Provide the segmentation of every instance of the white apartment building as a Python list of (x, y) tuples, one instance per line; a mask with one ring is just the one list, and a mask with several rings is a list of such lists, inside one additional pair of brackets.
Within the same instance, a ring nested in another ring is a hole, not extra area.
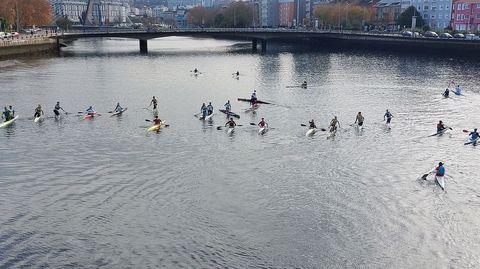
[(442, 30), (450, 25), (451, 17), (452, 0), (411, 0), (413, 5), (415, 6), (426, 23), (428, 25), (433, 29), (438, 30)]

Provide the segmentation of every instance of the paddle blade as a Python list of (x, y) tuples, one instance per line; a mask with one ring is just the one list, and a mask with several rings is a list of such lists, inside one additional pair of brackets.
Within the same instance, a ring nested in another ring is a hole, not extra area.
[(320, 128), (321, 131), (328, 131), (324, 128)]
[(152, 121), (148, 119), (144, 119), (146, 120), (145, 121), (150, 122)]
[(250, 125), (255, 126), (257, 124), (253, 123), (250, 123)]
[(464, 131), (462, 132), (469, 133), (469, 131), (465, 129), (461, 131)]
[(303, 127), (306, 127), (308, 125), (304, 124), (299, 124)]
[(222, 126), (219, 126), (215, 129), (220, 130), (222, 129)]
[(429, 173), (425, 174), (421, 177), (423, 180), (427, 180), (427, 178), (429, 174), (427, 174)]

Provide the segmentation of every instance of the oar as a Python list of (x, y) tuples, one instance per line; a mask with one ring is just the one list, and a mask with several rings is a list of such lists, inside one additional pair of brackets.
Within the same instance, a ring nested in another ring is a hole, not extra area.
[[(326, 131), (328, 130), (324, 128), (317, 128), (317, 130)], [(307, 127), (307, 125), (305, 124), (299, 124), (303, 127)]]

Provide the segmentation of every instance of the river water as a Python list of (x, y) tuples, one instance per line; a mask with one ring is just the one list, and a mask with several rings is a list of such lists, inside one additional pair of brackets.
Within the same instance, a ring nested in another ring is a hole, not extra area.
[[(462, 131), (480, 125), (479, 61), (443, 57), (354, 51), (350, 52), (294, 50), (288, 47), (271, 46), (267, 54), (251, 53), (247, 44), (205, 39), (167, 38), (149, 41), (149, 55), (138, 54), (138, 41), (117, 39), (75, 41), (59, 57), (25, 58), (0, 62), (0, 106), (13, 104), (20, 118), (11, 128), (0, 128), (0, 268), (336, 268), (480, 268), (480, 189), (479, 148), (462, 145), (467, 137)], [(233, 110), (241, 114), (236, 132), (231, 136), (214, 127), (226, 124), (224, 115), (216, 114), (211, 122), (204, 123), (193, 116), (204, 102), (211, 102), (218, 109), (227, 101), (231, 99)], [(338, 115), (342, 127), (332, 140), (322, 132), (307, 138), (302, 124), (313, 118), (319, 127), (325, 127), (334, 115)], [(153, 111), (144, 109), (154, 94), (159, 100), (159, 116), (171, 125), (157, 133), (146, 133)], [(419, 177), (431, 169), (438, 160), (447, 163), (446, 191), (442, 191), (430, 177), (425, 181)], [(242, 112), (249, 104), (236, 101), (237, 97), (248, 98), (254, 88), (261, 99), (275, 104), (261, 106), (255, 114)], [(461, 84), (465, 96), (444, 99), (440, 94), (452, 80)], [(86, 122), (76, 115), (90, 104), (103, 115)], [(43, 104), (48, 118), (40, 124), (31, 121), (36, 104)], [(440, 137), (429, 137), (440, 119), (454, 130)], [(272, 129), (261, 137), (249, 122), (257, 123), (263, 116)], [(59, 120), (54, 120), (52, 110), (57, 100), (71, 114)], [(110, 117), (109, 112), (118, 101), (129, 109), (120, 117)], [(366, 118), (363, 132), (351, 127), (359, 110)], [(390, 130), (381, 122), (386, 108), (395, 116)], [(307, 89), (287, 87), (300, 84), (305, 79), (310, 84)], [(203, 73), (192, 77), (195, 66)], [(241, 75), (237, 80), (231, 74), (238, 70)]]

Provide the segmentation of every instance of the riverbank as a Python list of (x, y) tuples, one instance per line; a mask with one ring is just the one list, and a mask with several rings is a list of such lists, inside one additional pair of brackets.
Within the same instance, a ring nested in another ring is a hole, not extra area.
[(24, 39), (17, 39), (0, 41), (0, 59), (5, 59), (14, 58), (18, 56), (33, 55), (50, 53), (54, 52), (58, 50), (58, 45), (56, 40), (45, 36), (41, 37), (32, 38)]

